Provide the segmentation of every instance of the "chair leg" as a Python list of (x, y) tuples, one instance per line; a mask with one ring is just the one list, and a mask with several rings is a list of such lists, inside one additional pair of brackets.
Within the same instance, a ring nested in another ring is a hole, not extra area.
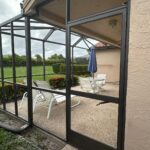
[(22, 106), (22, 104), (25, 98), (27, 98), (27, 93), (26, 91), (23, 95), (23, 96), (20, 103), (19, 108), (23, 107)]
[(50, 118), (51, 110), (53, 102), (54, 102), (54, 98), (53, 97), (50, 101), (48, 109), (47, 118), (48, 120)]
[(37, 98), (36, 96), (34, 100), (33, 98), (33, 112), (34, 114), (36, 104), (37, 102)]
[(34, 114), (36, 103), (38, 102), (39, 98), (42, 98), (42, 96), (43, 95), (40, 94), (36, 95), (36, 96), (33, 100), (33, 112)]
[(80, 105), (81, 101), (80, 98), (77, 103), (71, 106), (71, 108), (73, 108), (79, 105)]

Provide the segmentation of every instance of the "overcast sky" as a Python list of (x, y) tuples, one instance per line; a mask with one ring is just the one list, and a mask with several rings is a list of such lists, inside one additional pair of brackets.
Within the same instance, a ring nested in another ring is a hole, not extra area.
[(20, 7), (20, 2), (22, 2), (22, 0), (0, 0), (0, 23), (2, 23), (2, 22), (7, 20), (13, 17), (21, 12)]
[[(20, 4), (23, 1), (21, 0), (0, 0), (0, 23), (1, 23), (21, 13)], [(56, 53), (59, 54), (63, 54), (65, 57), (65, 47), (63, 46), (46, 43), (46, 57), (48, 57)], [(25, 40), (22, 38), (15, 37), (15, 53), (16, 53), (20, 55), (25, 55)], [(5, 55), (7, 54), (11, 54), (10, 36), (6, 35), (2, 35), (3, 50), (3, 54)], [(32, 55), (34, 58), (34, 55), (38, 54), (42, 55), (42, 42), (34, 41), (32, 40), (31, 46), (32, 50)], [(54, 32), (52, 36), (51, 35), (50, 40), (54, 41), (58, 41), (64, 43), (65, 41), (65, 33), (55, 32)], [(48, 30), (43, 31), (43, 29), (40, 33), (40, 31), (32, 31), (31, 34), (33, 37), (37, 37), (41, 38), (45, 36), (48, 31)], [(88, 54), (86, 50), (80, 49), (75, 49), (74, 52), (74, 54), (76, 57), (86, 55)], [(72, 36), (72, 43), (74, 43), (78, 38), (79, 37)], [(84, 42), (80, 42), (78, 46), (86, 47), (85, 43)], [(15, 31), (15, 33), (22, 34), (24, 34), (24, 31)]]

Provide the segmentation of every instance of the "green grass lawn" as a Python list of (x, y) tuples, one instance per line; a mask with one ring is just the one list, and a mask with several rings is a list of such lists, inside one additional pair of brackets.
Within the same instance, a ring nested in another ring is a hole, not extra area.
[[(43, 76), (35, 76), (33, 75), (39, 74), (37, 75), (41, 74), (42, 75), (43, 73), (43, 66), (33, 66), (32, 69), (32, 73), (33, 77), (32, 75), (33, 80), (43, 80)], [(26, 76), (26, 67), (24, 66), (20, 67), (16, 67), (16, 77), (22, 76)], [(4, 77), (6, 78), (11, 77), (13, 76), (12, 71), (12, 67), (5, 67), (4, 70)], [(53, 74), (53, 70), (51, 66), (46, 66), (46, 74)], [(19, 78), (15, 79), (18, 81), (16, 82), (20, 82), (26, 77), (21, 77), (23, 78)], [(50, 75), (47, 75), (46, 77), (47, 81), (50, 77)], [(12, 79), (9, 79), (9, 81), (12, 81)]]
[[(22, 67), (16, 67), (16, 76), (26, 76), (26, 67), (24, 66), (20, 66)], [(42, 74), (43, 72), (43, 66), (33, 66), (32, 69), (32, 74)], [(4, 74), (5, 78), (13, 76), (12, 75), (12, 67), (4, 67)], [(46, 66), (46, 74), (53, 73), (52, 67), (50, 66)]]

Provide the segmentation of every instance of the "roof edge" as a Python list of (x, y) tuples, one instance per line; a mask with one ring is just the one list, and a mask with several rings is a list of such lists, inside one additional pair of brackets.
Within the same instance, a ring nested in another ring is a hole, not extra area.
[(38, 13), (38, 9), (43, 6), (52, 1), (54, 0), (25, 0), (23, 4), (23, 6), (24, 14), (32, 16), (33, 15), (37, 14)]

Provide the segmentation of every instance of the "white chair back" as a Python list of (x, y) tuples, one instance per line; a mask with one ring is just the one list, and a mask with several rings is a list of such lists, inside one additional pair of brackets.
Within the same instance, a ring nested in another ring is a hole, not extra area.
[[(36, 83), (37, 87), (46, 89), (50, 89), (50, 85), (49, 84), (47, 81), (43, 81), (37, 80), (36, 82), (35, 80), (35, 85)], [(54, 95), (50, 92), (40, 91), (45, 98), (45, 99), (50, 100), (53, 96)]]
[[(33, 99), (39, 94), (39, 90), (32, 89), (32, 95)], [(34, 80), (33, 82), (32, 80), (32, 85), (33, 87), (37, 87)], [(26, 77), (23, 81), (24, 84), (27, 85), (27, 80)]]
[(102, 79), (104, 80), (102, 81), (101, 81), (103, 85), (106, 83), (106, 74), (97, 74), (97, 78)]
[(79, 77), (79, 82), (82, 89), (86, 91), (90, 91), (92, 89), (90, 81), (90, 78)]
[(43, 81), (37, 80), (36, 79), (35, 84), (37, 84), (38, 87), (41, 87), (46, 89), (50, 89), (51, 88), (48, 82), (47, 81)]
[(79, 77), (79, 79), (80, 85), (83, 90), (87, 92), (97, 93), (99, 90), (93, 79), (89, 77), (83, 78), (85, 77)]

